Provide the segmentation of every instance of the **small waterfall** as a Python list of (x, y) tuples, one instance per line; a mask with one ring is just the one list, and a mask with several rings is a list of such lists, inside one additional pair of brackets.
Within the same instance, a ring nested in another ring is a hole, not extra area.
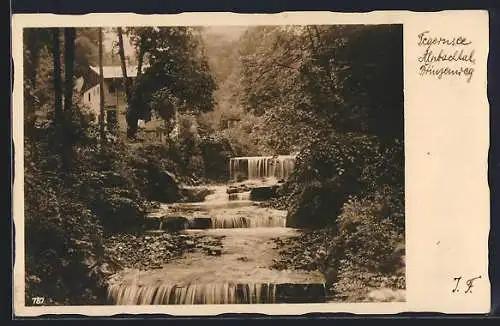
[(212, 228), (246, 228), (269, 227), (285, 227), (286, 223), (286, 218), (281, 217), (277, 216), (264, 216), (260, 216), (251, 218), (244, 217), (234, 216), (212, 217)]
[(245, 192), (233, 193), (232, 193), (228, 195), (228, 199), (231, 200), (249, 201), (250, 199), (250, 191)]
[(108, 288), (108, 297), (114, 304), (121, 305), (171, 305), (180, 304), (184, 305), (195, 304), (246, 304), (275, 303), (276, 299), (276, 288), (275, 284), (262, 283), (252, 284), (219, 283), (201, 284), (190, 284), (186, 285), (172, 284), (167, 283), (154, 286), (145, 286), (122, 284), (113, 285)]
[(281, 155), (277, 156), (268, 156), (246, 157), (240, 157), (230, 158), (229, 167), (230, 178), (234, 180), (238, 179), (238, 175), (245, 175), (250, 180), (265, 178), (285, 179), (289, 177), (294, 168), (295, 162), (295, 156), (291, 155)]
[(211, 222), (211, 227), (214, 228), (243, 228), (250, 227), (250, 221), (248, 218), (231, 216), (232, 217), (220, 217), (222, 218), (215, 217), (211, 218), (212, 224)]

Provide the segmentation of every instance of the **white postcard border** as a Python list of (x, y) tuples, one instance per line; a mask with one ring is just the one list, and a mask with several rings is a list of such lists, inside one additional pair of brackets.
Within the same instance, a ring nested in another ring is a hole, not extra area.
[[(426, 13), (403, 11), (377, 11), (365, 13), (287, 12), (272, 14), (203, 13), (185, 13), (173, 15), (104, 14), (73, 15), (33, 14), (14, 15), (12, 26), (12, 51), (14, 63), (13, 122), (13, 135), (15, 150), (15, 172), (13, 202), (13, 214), (15, 226), (14, 313), (18, 316), (37, 316), (43, 314), (82, 314), (92, 316), (108, 316), (121, 313), (163, 313), (173, 315), (215, 315), (225, 313), (258, 313), (274, 315), (296, 315), (314, 312), (349, 312), (363, 314), (420, 311), (454, 313), (484, 313), (489, 311), (490, 295), (488, 272), (489, 194), (487, 179), (487, 163), (489, 140), (489, 107), (486, 91), (486, 66), (488, 50), (488, 13), (484, 11), (449, 11)], [(403, 24), (404, 38), (404, 52), (406, 213), (407, 301), (403, 303), (358, 303), (312, 304), (158, 306), (70, 306), (24, 307), (24, 282), (23, 121), (23, 99), (22, 27), (45, 27), (66, 26), (79, 27), (207, 25), (231, 26), (254, 25), (288, 25), (292, 24)], [(425, 30), (430, 30), (437, 34), (451, 36), (458, 34), (467, 36), (475, 45), (477, 63), (474, 78), (467, 85), (460, 80), (429, 80), (419, 76), (417, 58), (419, 49), (416, 43), (417, 34)], [(452, 277), (482, 275), (470, 295), (454, 295), (451, 291), (454, 285)], [(462, 132), (469, 137), (456, 139)]]

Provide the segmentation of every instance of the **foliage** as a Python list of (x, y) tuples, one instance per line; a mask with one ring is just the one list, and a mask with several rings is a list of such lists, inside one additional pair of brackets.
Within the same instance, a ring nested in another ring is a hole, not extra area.
[(34, 123), (36, 119), (36, 113), (35, 108), (40, 107), (50, 94), (50, 88), (51, 82), (45, 68), (52, 59), (47, 47), (50, 47), (51, 37), (50, 29), (33, 29), (23, 29), (24, 36), (23, 39), (24, 47), (23, 56), (24, 74), (23, 78), (25, 105), (24, 111), (25, 117), (25, 125), (28, 132), (31, 132), (31, 127)]
[(215, 86), (201, 42), (196, 29), (188, 27), (145, 27), (143, 28), (129, 28), (128, 32), (132, 43), (140, 57), (140, 62), (146, 58), (147, 64), (144, 73), (138, 75), (131, 91), (129, 107), (139, 111), (136, 118), (149, 116), (154, 109), (161, 117), (168, 121), (174, 117), (176, 111), (188, 111), (205, 112), (213, 109), (213, 93)]
[(129, 154), (127, 161), (127, 165), (131, 168), (131, 172), (135, 181), (139, 188), (141, 193), (148, 199), (164, 202), (172, 202), (180, 198), (178, 185), (179, 181), (175, 176), (179, 170), (178, 165), (170, 155), (170, 148), (160, 144), (149, 145), (137, 147)]
[[(202, 181), (219, 181), (226, 180), (228, 176), (228, 166), (229, 158), (233, 156), (234, 152), (228, 138), (218, 135), (198, 135), (197, 133), (181, 132), (178, 139), (172, 139), (163, 144), (152, 144), (138, 147), (133, 159), (130, 164), (137, 171), (146, 169), (152, 173), (148, 180), (159, 180), (152, 175), (157, 175), (161, 171), (170, 171), (175, 175), (178, 182), (189, 184)], [(161, 184), (155, 189), (150, 189), (144, 193), (152, 194), (152, 198), (166, 188), (166, 184)], [(171, 201), (179, 197), (172, 194), (172, 198), (166, 201)], [(150, 168), (145, 168), (146, 164)], [(157, 172), (151, 172), (156, 169)]]
[(287, 220), (289, 226), (306, 227), (321, 227), (334, 224), (344, 202), (351, 196), (368, 193), (385, 184), (400, 190), (404, 179), (402, 139), (403, 121), (401, 41), (401, 28), (393, 25), (367, 26), (350, 25), (346, 26), (261, 26), (249, 29), (240, 40), (241, 67), (242, 103), (247, 111), (262, 118), (263, 123), (254, 125), (252, 138), (260, 138), (259, 143), (276, 154), (299, 152), (294, 172), (284, 190), (290, 207)]
[(280, 270), (287, 269), (298, 269), (312, 271), (318, 270), (324, 273), (328, 265), (328, 255), (332, 245), (336, 242), (335, 231), (331, 229), (324, 229), (320, 230), (307, 230), (302, 232), (298, 237), (285, 240), (278, 238), (273, 239), (277, 246), (280, 247), (280, 259), (274, 261), (273, 268)]
[(338, 133), (331, 136), (327, 139), (317, 141), (302, 150), (297, 157), (294, 171), (285, 187), (285, 193), (289, 194), (288, 199), (292, 207), (289, 211), (288, 218), (290, 226), (306, 227), (310, 226), (319, 227), (330, 225), (335, 222), (334, 217), (338, 215), (343, 204), (349, 197), (362, 193), (366, 194), (375, 190), (378, 186), (386, 184), (401, 188), (402, 172), (402, 146), (397, 140), (390, 146), (383, 146), (376, 137), (367, 135), (350, 133), (344, 134)]
[(243, 112), (240, 105), (241, 89), (240, 77), (241, 73), (241, 65), (238, 52), (239, 46), (238, 40), (227, 40), (219, 35), (215, 35), (205, 32), (203, 35), (203, 41), (209, 65), (217, 86), (214, 93), (215, 106), (213, 111), (209, 112), (207, 118), (213, 118), (213, 121), (215, 129), (220, 129), (220, 124), (224, 118), (232, 117), (236, 118), (240, 116)]
[[(171, 171), (178, 171), (204, 169), (203, 160), (194, 165), (195, 157), (202, 157), (202, 144), (193, 134), (183, 135), (182, 141), (171, 148), (162, 145), (156, 148), (127, 144), (111, 137), (101, 140), (90, 109), (80, 106), (78, 94), (72, 92), (75, 78), (85, 74), (88, 67), (96, 62), (97, 29), (90, 29), (65, 30), (65, 36), (53, 41), (52, 29), (29, 29), (25, 38), (25, 97), (31, 126), (25, 143), (25, 204), (26, 264), (26, 299), (36, 296), (45, 297), (47, 304), (75, 304), (106, 303), (106, 297), (104, 280), (108, 272), (104, 267), (110, 258), (104, 255), (103, 238), (107, 235), (120, 232), (134, 232), (143, 226), (147, 200), (175, 201), (180, 197), (177, 177)], [(170, 57), (171, 51), (162, 52), (160, 48), (150, 49), (149, 68), (153, 71), (152, 75), (144, 74), (144, 82), (154, 82), (155, 72), (173, 68), (177, 77), (182, 76), (184, 84), (171, 84), (173, 79), (163, 80), (162, 88), (152, 90), (151, 100), (160, 93), (159, 99), (172, 95), (182, 99), (177, 104), (200, 110), (210, 110), (212, 81), (198, 43), (189, 31), (173, 29), (160, 30), (158, 36), (169, 36), (168, 40), (157, 40), (165, 45), (169, 42), (181, 51)], [(51, 46), (52, 41), (65, 51), (58, 57), (65, 84), (54, 82), (54, 57)], [(60, 94), (64, 85), (66, 96), (62, 119), (56, 121), (54, 106), (55, 86)], [(197, 93), (188, 85), (201, 84), (202, 89)], [(170, 59), (176, 57), (175, 65), (171, 66)], [(217, 147), (217, 141), (209, 141), (210, 145)]]
[(384, 188), (364, 197), (356, 197), (347, 201), (344, 205), (338, 219), (340, 241), (344, 249), (345, 259), (362, 268), (371, 272), (394, 273), (401, 267), (402, 249), (404, 250), (404, 230), (402, 226), (404, 213), (402, 204), (394, 206), (392, 202), (393, 195), (390, 189)]
[(233, 156), (234, 152), (228, 139), (215, 135), (213, 136), (208, 136), (202, 137), (200, 146), (202, 150), (202, 155), (204, 163), (205, 178), (212, 180), (227, 180), (229, 168), (229, 159)]
[(247, 110), (265, 116), (268, 127), (265, 137), (270, 141), (271, 147), (284, 151), (294, 151), (328, 135), (333, 130), (340, 132), (358, 132), (377, 135), (383, 138), (402, 138), (403, 123), (402, 72), (402, 43), (401, 28), (390, 25), (370, 26), (262, 26), (249, 29), (242, 39), (243, 44), (241, 48), (243, 97), (242, 102)]
[(401, 199), (401, 193), (395, 193), (395, 188), (385, 186), (365, 195), (359, 195), (347, 200), (342, 206), (341, 212), (331, 227), (314, 230), (304, 230), (298, 237), (285, 240), (274, 239), (280, 249), (280, 258), (274, 262), (273, 268), (284, 269), (320, 270), (324, 274), (330, 294), (333, 300), (370, 301), (370, 290), (385, 288), (391, 293), (396, 290), (405, 288), (404, 203), (395, 199)]
[(76, 28), (75, 47), (75, 76), (82, 76), (87, 77), (90, 72), (90, 66), (97, 66), (99, 57), (98, 48), (98, 38), (99, 32), (98, 28)]
[[(244, 66), (242, 60), (242, 52), (246, 44), (243, 37), (239, 38), (227, 38), (209, 30), (202, 34), (209, 64), (217, 85), (214, 95), (215, 105), (213, 111), (201, 114), (198, 118), (200, 129), (200, 135), (227, 139), (235, 156), (262, 155), (271, 155), (277, 152), (272, 143), (268, 141), (268, 136), (271, 132), (270, 128), (276, 127), (269, 125), (268, 121), (245, 108), (244, 100), (246, 92), (243, 82)], [(259, 87), (259, 84), (255, 84), (251, 87)], [(282, 154), (289, 154), (285, 149)], [(235, 28), (231, 31), (242, 30)]]
[[(397, 288), (404, 264), (402, 260), (404, 244), (404, 176), (401, 29), (393, 26), (305, 26), (301, 27), (261, 27), (249, 30), (246, 36), (247, 48), (243, 56), (245, 95), (244, 102), (248, 110), (263, 116), (269, 127), (264, 137), (273, 148), (280, 150), (299, 151), (294, 172), (283, 188), (281, 201), (288, 202), (287, 226), (313, 228), (330, 240), (323, 241), (321, 236), (293, 254), (290, 264), (299, 268), (320, 268), (337, 292), (351, 291), (344, 285), (360, 281), (365, 287), (386, 282)], [(398, 275), (394, 280), (387, 275)]]
[(25, 232), (27, 241), (26, 248), (27, 301), (34, 296), (41, 296), (46, 298), (48, 304), (85, 304), (89, 302), (102, 302), (104, 287), (102, 274), (95, 266), (98, 261), (102, 259), (101, 253), (102, 245), (102, 227), (98, 218), (89, 208), (75, 186), (68, 186), (64, 176), (52, 171), (58, 171), (58, 157), (41, 144), (33, 145), (26, 141), (25, 159), (27, 163), (25, 169)]
[[(157, 151), (151, 151), (151, 148), (135, 148), (120, 142), (108, 142), (104, 148), (100, 148), (97, 142), (87, 141), (93, 139), (90, 133), (82, 141), (74, 143), (73, 160), (78, 163), (70, 174), (62, 170), (62, 160), (58, 150), (57, 131), (52, 122), (48, 121), (36, 128), (37, 142), (27, 141), (25, 147), (25, 205), (26, 247), (27, 300), (33, 296), (44, 296), (49, 304), (76, 304), (105, 303), (106, 297), (104, 280), (107, 275), (103, 268), (110, 258), (103, 254), (102, 243), (104, 235), (120, 232), (135, 232), (143, 226), (146, 207), (145, 199), (154, 194), (166, 196), (161, 199), (172, 200), (175, 194), (168, 193), (169, 189), (177, 189), (177, 180), (170, 178), (167, 184), (161, 184), (168, 164), (158, 158)], [(79, 130), (76, 123), (74, 130)]]
[[(27, 244), (26, 249), (27, 300), (35, 296), (44, 296), (49, 304), (77, 304), (104, 303), (106, 299), (104, 280), (107, 274), (102, 269), (109, 257), (104, 257), (102, 250), (102, 242), (105, 234), (120, 232), (132, 232), (140, 228), (144, 222), (145, 200), (149, 189), (153, 188), (158, 179), (156, 175), (150, 174), (141, 175), (141, 169), (135, 170), (132, 161), (141, 159), (133, 149), (120, 142), (108, 142), (103, 149), (96, 140), (96, 133), (92, 125), (88, 125), (85, 112), (75, 106), (72, 127), (73, 146), (72, 155), (73, 162), (78, 162), (70, 173), (62, 169), (62, 159), (59, 148), (61, 144), (57, 141), (60, 136), (57, 126), (50, 120), (38, 124), (33, 135), (37, 141), (30, 140), (25, 143), (25, 220)], [(152, 160), (153, 169), (159, 169)]]

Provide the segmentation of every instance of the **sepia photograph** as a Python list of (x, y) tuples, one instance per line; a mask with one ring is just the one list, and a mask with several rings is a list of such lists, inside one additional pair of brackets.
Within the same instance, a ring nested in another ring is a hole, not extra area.
[(272, 14), (242, 14), (225, 12), (140, 15), (129, 13), (94, 13), (86, 15), (22, 14), (12, 15), (12, 156), (14, 169), (12, 195), (12, 317), (74, 316), (118, 318), (123, 315), (212, 316), (243, 313), (264, 316), (295, 316), (312, 313), (373, 315), (412, 312), (464, 314), (489, 313), (491, 305), (488, 241), (490, 233), (490, 191), (488, 183), (489, 132), (488, 71), (488, 11), (450, 10), (439, 12), (379, 11), (367, 13), (287, 12)]
[(24, 208), (25, 306), (112, 305), (163, 305), (405, 302), (405, 206), (403, 60), (403, 24), (350, 25), (170, 26), (74, 27), (23, 28), (24, 144)]

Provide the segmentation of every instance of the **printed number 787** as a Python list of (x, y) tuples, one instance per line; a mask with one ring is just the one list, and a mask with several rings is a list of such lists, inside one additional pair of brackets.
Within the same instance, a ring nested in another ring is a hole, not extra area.
[(44, 297), (32, 297), (32, 303), (35, 304), (39, 305), (44, 303)]

